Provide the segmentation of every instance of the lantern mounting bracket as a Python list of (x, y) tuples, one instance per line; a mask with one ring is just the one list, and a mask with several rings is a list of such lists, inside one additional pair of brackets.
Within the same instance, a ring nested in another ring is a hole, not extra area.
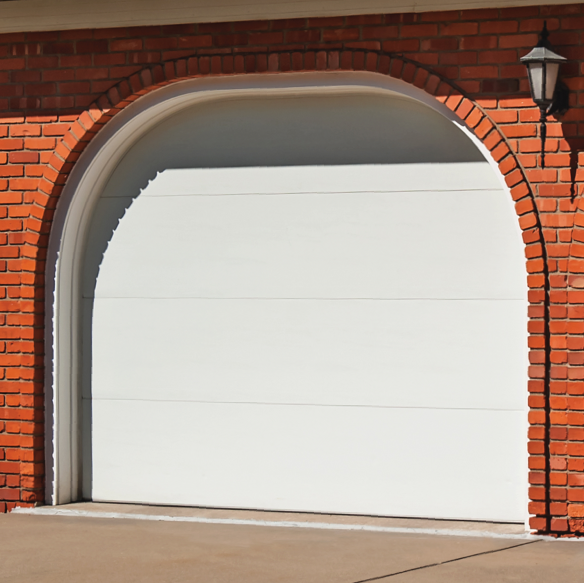
[(559, 80), (558, 79), (556, 86), (552, 103), (551, 103), (546, 112), (546, 117), (551, 115), (562, 116), (569, 110), (569, 90), (565, 83)]

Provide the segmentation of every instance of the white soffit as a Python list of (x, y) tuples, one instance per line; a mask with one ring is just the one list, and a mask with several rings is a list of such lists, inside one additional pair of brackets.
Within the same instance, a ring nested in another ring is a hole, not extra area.
[(373, 14), (402, 13), (521, 6), (570, 4), (575, 2), (568, 0), (362, 0), (297, 0), (293, 1), (279, 0), (167, 0), (163, 2), (156, 0), (103, 0), (99, 2), (82, 0), (16, 0), (0, 2), (0, 33), (15, 32), (155, 25), (165, 25), (187, 23), (218, 22)]

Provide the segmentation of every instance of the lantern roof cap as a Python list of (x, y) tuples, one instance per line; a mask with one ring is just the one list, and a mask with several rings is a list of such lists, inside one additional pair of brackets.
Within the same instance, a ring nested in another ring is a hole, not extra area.
[(567, 61), (566, 58), (554, 52), (551, 48), (548, 39), (549, 33), (547, 29), (547, 24), (545, 21), (538, 44), (526, 55), (519, 60), (524, 63), (535, 62), (554, 62), (559, 63)]

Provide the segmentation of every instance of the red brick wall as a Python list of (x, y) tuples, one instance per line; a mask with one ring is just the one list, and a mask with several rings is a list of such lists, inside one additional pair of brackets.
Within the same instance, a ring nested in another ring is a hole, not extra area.
[[(53, 32), (0, 35), (0, 511), (44, 502), (44, 369), (44, 259), (53, 210), (68, 173), (84, 146), (107, 120), (138, 96), (170, 81), (195, 75), (269, 73), (292, 70), (366, 69), (401, 78), (436, 96), (461, 117), (491, 151), (512, 191), (526, 247), (529, 290), (530, 408), (529, 440), (531, 528), (560, 535), (584, 533), (584, 206), (582, 202), (584, 169), (584, 5), (571, 5), (411, 14)], [(525, 70), (517, 60), (535, 44), (545, 17), (552, 32), (550, 40), (558, 52), (570, 59), (561, 72), (570, 90), (571, 110), (560, 120), (550, 119), (544, 169), (541, 164), (538, 112), (529, 98)]]

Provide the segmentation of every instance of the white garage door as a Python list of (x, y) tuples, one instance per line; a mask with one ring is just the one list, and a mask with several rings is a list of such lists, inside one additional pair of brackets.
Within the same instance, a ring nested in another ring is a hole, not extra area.
[(522, 245), (512, 206), (491, 169), (467, 138), (451, 122), (418, 103), (389, 97), (340, 96), (327, 98), (267, 99), (213, 104), (186, 111), (156, 129), (129, 152), (116, 171), (98, 204), (89, 240), (85, 284), (86, 338), (84, 402), (91, 429), (86, 435), (85, 494), (95, 500), (379, 515), (522, 521), (525, 513), (526, 286)]

